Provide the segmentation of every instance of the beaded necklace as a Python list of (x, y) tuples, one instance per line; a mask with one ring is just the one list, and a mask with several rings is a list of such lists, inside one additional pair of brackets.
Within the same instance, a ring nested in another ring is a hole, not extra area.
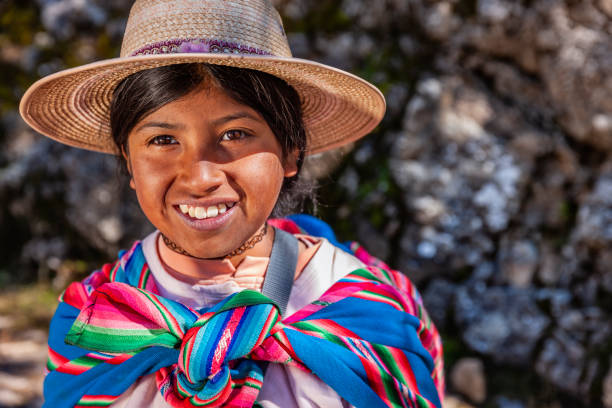
[[(230, 258), (243, 253), (247, 250), (252, 248), (263, 239), (267, 232), (267, 223), (264, 223), (264, 225), (260, 231), (255, 235), (248, 240), (239, 247), (228, 254), (223, 257), (225, 258)], [(195, 258), (197, 258), (186, 251), (176, 244), (162, 233), (161, 236), (164, 243), (168, 248), (177, 253)]]

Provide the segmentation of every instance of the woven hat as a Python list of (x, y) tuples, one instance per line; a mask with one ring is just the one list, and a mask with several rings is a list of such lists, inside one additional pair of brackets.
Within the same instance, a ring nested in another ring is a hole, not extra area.
[(364, 80), (347, 72), (312, 61), (292, 57), (279, 14), (267, 0), (136, 0), (129, 15), (119, 58), (105, 60), (62, 71), (43, 78), (32, 85), (21, 100), (20, 111), (25, 121), (38, 132), (65, 144), (91, 150), (114, 154), (118, 153), (110, 132), (109, 109), (114, 89), (122, 79), (138, 71), (173, 64), (198, 62), (252, 69), (265, 72), (281, 78), (294, 88), (300, 96), (308, 141), (307, 154), (317, 153), (349, 143), (369, 133), (382, 119), (385, 109), (385, 99), (377, 88)]

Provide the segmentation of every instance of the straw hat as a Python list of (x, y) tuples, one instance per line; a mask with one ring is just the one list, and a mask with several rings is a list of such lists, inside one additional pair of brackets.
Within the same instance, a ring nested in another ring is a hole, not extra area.
[(27, 90), (20, 104), (20, 112), (27, 123), (39, 132), (62, 143), (90, 150), (116, 154), (117, 150), (110, 134), (109, 109), (114, 89), (121, 80), (134, 72), (171, 64), (199, 62), (259, 70), (282, 78), (300, 94), (308, 142), (308, 154), (322, 152), (351, 142), (369, 133), (382, 119), (385, 109), (384, 97), (375, 86), (347, 72), (315, 62), (292, 57), (280, 17), (268, 0), (136, 0), (129, 15), (119, 58), (105, 60), (58, 72), (36, 82)]

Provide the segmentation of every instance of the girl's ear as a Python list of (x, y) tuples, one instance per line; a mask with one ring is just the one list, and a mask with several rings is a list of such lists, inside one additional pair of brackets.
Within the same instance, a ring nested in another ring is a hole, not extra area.
[(297, 165), (297, 161), (299, 156), (299, 151), (300, 150), (296, 149), (291, 152), (287, 154), (285, 158), (284, 169), (285, 170), (284, 177), (292, 177), (296, 175), (298, 171)]
[(121, 148), (121, 153), (125, 161), (127, 170), (130, 176), (130, 180), (129, 184), (131, 188), (135, 190), (135, 186), (130, 159), (128, 154), (123, 146)]

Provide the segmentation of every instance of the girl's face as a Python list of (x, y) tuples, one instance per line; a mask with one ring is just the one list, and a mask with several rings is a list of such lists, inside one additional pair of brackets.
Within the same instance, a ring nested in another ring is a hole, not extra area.
[[(277, 200), (284, 178), (297, 174), (296, 156), (283, 157), (282, 148), (264, 118), (253, 109), (236, 101), (219, 87), (212, 85), (201, 87), (180, 99), (167, 104), (145, 117), (134, 126), (128, 137), (128, 150), (125, 154), (132, 178), (130, 184), (135, 191), (142, 210), (155, 227), (176, 244), (194, 256), (202, 258), (222, 257), (240, 246), (259, 231), (269, 216)], [(249, 253), (260, 256), (261, 248), (270, 248), (272, 234), (267, 234), (263, 245), (258, 245)]]

